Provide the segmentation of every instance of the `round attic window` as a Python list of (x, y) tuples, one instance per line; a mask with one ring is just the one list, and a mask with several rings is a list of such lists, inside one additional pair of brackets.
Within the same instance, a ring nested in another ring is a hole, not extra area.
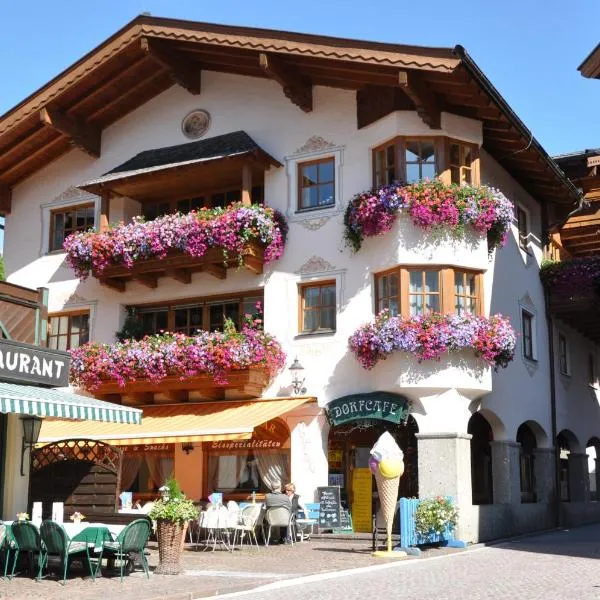
[(185, 136), (190, 139), (197, 139), (203, 136), (209, 128), (210, 122), (210, 114), (204, 110), (194, 110), (185, 116), (182, 122), (182, 131)]

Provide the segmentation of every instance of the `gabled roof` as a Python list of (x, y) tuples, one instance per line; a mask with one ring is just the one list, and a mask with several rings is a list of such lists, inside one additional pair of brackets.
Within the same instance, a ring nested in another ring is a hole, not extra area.
[(583, 77), (590, 78), (600, 78), (600, 42), (584, 60), (579, 66), (578, 69), (581, 73)]
[(441, 110), (483, 121), (483, 147), (537, 198), (570, 206), (578, 199), (578, 193), (462, 47), (434, 48), (380, 43), (261, 29), (192, 22), (140, 15), (99, 46), (0, 118), (0, 212), (10, 212), (11, 188), (75, 146), (94, 156), (100, 155), (102, 130), (176, 83), (195, 95), (201, 94), (201, 71), (215, 71), (272, 79), (281, 85), (283, 93), (304, 112), (312, 111), (312, 88), (316, 85), (355, 90), (357, 95), (357, 121), (360, 129), (395, 110), (415, 110), (432, 129), (438, 128)]

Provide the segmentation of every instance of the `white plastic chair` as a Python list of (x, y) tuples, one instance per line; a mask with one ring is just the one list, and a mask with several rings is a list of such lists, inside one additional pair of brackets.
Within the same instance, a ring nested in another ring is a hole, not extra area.
[(295, 532), (291, 510), (288, 507), (283, 506), (279, 507), (271, 507), (266, 510), (265, 519), (268, 525), (268, 529), (266, 541), (266, 545), (268, 546), (270, 541), (271, 533), (273, 527), (285, 528), (286, 532), (290, 539), (292, 544), (294, 544)]
[(261, 505), (254, 504), (244, 508), (241, 513), (239, 522), (235, 528), (234, 533), (233, 545), (235, 549), (236, 540), (239, 539), (239, 546), (242, 550), (244, 538), (247, 534), (251, 547), (254, 542), (258, 550), (259, 547), (256, 533), (256, 529), (258, 525), (258, 521), (261, 511)]

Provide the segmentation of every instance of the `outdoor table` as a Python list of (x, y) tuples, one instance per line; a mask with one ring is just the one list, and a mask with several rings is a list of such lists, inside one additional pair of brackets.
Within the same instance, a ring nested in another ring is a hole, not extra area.
[(94, 523), (80, 522), (82, 523), (64, 523), (62, 524), (67, 534), (72, 541), (86, 542), (95, 552), (100, 552), (105, 541), (113, 541), (125, 527), (125, 525)]

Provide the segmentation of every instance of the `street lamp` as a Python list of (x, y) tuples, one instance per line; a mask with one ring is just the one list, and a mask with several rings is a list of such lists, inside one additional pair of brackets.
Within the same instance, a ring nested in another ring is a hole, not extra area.
[(36, 416), (30, 415), (32, 416), (27, 416), (21, 417), (21, 419), (23, 430), (22, 447), (21, 462), (21, 468), (20, 470), (21, 476), (25, 476), (24, 467), (24, 456), (27, 449), (31, 450), (38, 440), (42, 423), (42, 419)]
[(294, 395), (305, 394), (306, 392), (306, 387), (304, 387), (305, 378), (303, 376), (304, 367), (299, 363), (297, 356), (289, 369), (292, 374), (292, 387)]

